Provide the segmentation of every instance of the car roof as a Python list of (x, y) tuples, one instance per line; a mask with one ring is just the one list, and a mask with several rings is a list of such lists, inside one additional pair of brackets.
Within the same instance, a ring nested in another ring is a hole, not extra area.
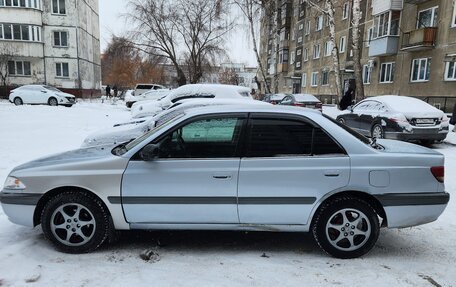
[(320, 102), (320, 100), (313, 95), (311, 94), (293, 94), (292, 96), (298, 101), (307, 101), (316, 102)]
[(407, 113), (411, 112), (430, 111), (438, 111), (438, 109), (420, 99), (408, 96), (390, 95), (386, 95), (382, 96), (378, 96), (366, 98), (364, 101), (372, 100), (380, 102), (387, 105), (389, 108), (399, 112), (403, 112)]
[(318, 111), (313, 109), (291, 106), (269, 105), (212, 105), (209, 106), (190, 108), (186, 110), (186, 114), (190, 116), (217, 113), (268, 113), (285, 114), (308, 115), (317, 115), (322, 113)]

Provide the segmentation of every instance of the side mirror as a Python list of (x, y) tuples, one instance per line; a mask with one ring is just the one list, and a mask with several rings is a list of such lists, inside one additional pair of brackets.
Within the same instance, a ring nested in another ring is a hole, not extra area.
[(145, 161), (152, 161), (159, 157), (159, 145), (155, 144), (147, 144), (140, 152), (140, 157)]

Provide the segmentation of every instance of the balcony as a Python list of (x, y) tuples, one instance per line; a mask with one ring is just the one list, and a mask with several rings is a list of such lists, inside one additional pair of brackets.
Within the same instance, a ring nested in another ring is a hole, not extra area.
[(278, 45), (279, 47), (277, 48), (282, 49), (288, 49), (289, 45), (289, 41), (287, 40), (281, 40), (283, 41), (279, 41), (279, 45)]
[(372, 15), (377, 15), (391, 10), (395, 10), (399, 11), (403, 9), (403, 0), (373, 0), (372, 3)]
[(399, 47), (399, 36), (383, 36), (385, 37), (376, 38), (372, 40), (371, 40), (369, 48), (369, 57), (384, 56), (397, 54)]
[(431, 49), (435, 47), (438, 29), (437, 27), (426, 27), (428, 28), (423, 28), (404, 33), (403, 37), (401, 50), (406, 51), (418, 51), (422, 50)]
[(416, 5), (424, 3), (429, 1), (431, 0), (404, 0), (404, 2), (408, 4), (412, 4)]

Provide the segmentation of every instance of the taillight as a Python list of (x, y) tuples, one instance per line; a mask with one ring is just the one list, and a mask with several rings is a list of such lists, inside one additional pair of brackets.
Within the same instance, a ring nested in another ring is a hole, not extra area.
[(317, 108), (321, 109), (322, 107), (322, 103), (316, 103), (316, 108)]
[(303, 107), (307, 106), (305, 104), (297, 102), (296, 102), (292, 105), (296, 106)]
[(438, 166), (436, 167), (431, 167), (431, 172), (433, 175), (437, 180), (438, 181), (442, 183), (444, 182), (444, 166)]

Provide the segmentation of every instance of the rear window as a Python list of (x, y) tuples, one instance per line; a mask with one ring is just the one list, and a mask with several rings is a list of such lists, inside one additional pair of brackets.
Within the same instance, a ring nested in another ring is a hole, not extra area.
[(136, 89), (146, 89), (148, 90), (153, 88), (153, 85), (138, 85), (137, 84)]

